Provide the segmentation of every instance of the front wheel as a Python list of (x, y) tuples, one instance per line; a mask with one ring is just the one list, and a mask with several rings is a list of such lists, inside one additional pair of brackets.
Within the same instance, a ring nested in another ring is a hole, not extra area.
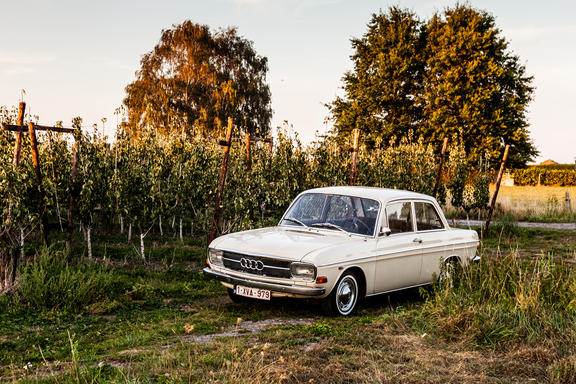
[(227, 287), (227, 291), (230, 298), (234, 303), (242, 303), (246, 302), (245, 297), (238, 295), (234, 294), (234, 289), (228, 288)]
[(322, 307), (326, 316), (335, 316), (337, 315), (346, 316), (352, 313), (356, 306), (358, 301), (359, 291), (358, 280), (354, 272), (349, 271), (344, 273), (330, 294), (322, 300)]

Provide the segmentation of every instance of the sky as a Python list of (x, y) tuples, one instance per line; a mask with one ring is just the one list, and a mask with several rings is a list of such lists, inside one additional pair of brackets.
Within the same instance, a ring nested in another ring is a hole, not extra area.
[[(162, 31), (188, 19), (195, 23), (208, 25), (214, 30), (235, 25), (240, 36), (253, 41), (256, 52), (269, 60), (268, 82), (272, 91), (273, 127), (290, 124), (304, 144), (332, 127), (325, 122), (329, 110), (323, 105), (344, 94), (342, 76), (352, 68), (350, 39), (363, 36), (372, 15), (395, 5), (412, 10), (426, 21), (436, 12), (455, 5), (456, 0), (397, 0), (393, 2), (365, 0), (101, 0), (5, 0), (0, 21), (0, 105), (16, 107), (23, 97), (31, 114), (39, 116), (38, 124), (51, 125), (60, 120), (70, 127), (72, 117), (82, 116), (84, 128), (91, 130), (94, 123), (108, 135), (113, 135), (117, 121), (116, 109), (122, 105), (126, 86), (134, 80), (142, 55), (152, 50), (159, 40)], [(528, 75), (534, 76), (535, 96), (528, 109), (530, 136), (541, 153), (535, 163), (550, 159), (562, 163), (574, 163), (576, 155), (576, 121), (573, 95), (576, 90), (576, 0), (527, 1), (523, 0), (469, 0), (471, 6), (491, 13), (513, 52), (526, 67)]]

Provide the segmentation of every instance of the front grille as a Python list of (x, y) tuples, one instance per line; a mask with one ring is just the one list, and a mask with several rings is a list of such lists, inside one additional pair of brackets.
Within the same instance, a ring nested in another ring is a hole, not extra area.
[(223, 253), (223, 263), (226, 268), (254, 275), (281, 278), (292, 278), (290, 270), (290, 261), (269, 258), (242, 254), (225, 251)]

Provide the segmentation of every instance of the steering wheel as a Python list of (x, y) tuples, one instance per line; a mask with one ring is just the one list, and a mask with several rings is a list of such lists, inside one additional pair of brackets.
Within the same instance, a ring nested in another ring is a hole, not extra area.
[(358, 232), (356, 233), (360, 233), (360, 229), (358, 224), (359, 224), (363, 227), (364, 231), (363, 235), (364, 234), (368, 234), (371, 230), (370, 227), (361, 220), (355, 217), (350, 217), (345, 219), (345, 223), (346, 222), (350, 221), (354, 227), (354, 229)]

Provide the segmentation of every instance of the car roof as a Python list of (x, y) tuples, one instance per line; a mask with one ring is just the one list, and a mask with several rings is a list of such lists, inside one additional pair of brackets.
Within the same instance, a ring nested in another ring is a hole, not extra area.
[(311, 189), (303, 192), (304, 193), (321, 193), (328, 194), (349, 195), (359, 197), (369, 198), (379, 200), (385, 204), (386, 202), (394, 200), (405, 199), (418, 199), (432, 201), (436, 200), (432, 197), (427, 195), (409, 191), (393, 189), (373, 187), (355, 186), (337, 186), (333, 187), (327, 187)]

